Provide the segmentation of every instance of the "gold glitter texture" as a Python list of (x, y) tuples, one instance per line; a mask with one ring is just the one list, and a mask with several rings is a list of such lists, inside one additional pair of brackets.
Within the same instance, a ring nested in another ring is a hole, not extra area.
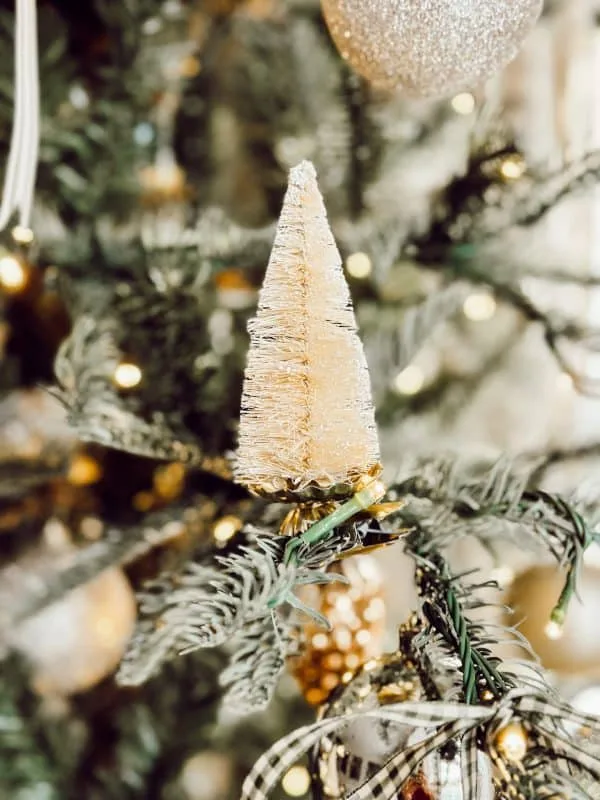
[(248, 325), (251, 339), (244, 384), (235, 475), (238, 482), (258, 493), (273, 496), (281, 494), (296, 498), (311, 496), (315, 488), (326, 491), (340, 485), (355, 486), (361, 477), (379, 463), (379, 451), (367, 364), (357, 328), (340, 256), (331, 231), (312, 163), (304, 162), (292, 169), (269, 264), (260, 294), (257, 317)]
[(413, 97), (446, 96), (473, 87), (496, 73), (515, 57), (523, 41), (540, 16), (543, 0), (322, 0), (323, 12), (332, 36), (341, 54), (357, 72), (377, 86), (388, 89), (398, 87)]

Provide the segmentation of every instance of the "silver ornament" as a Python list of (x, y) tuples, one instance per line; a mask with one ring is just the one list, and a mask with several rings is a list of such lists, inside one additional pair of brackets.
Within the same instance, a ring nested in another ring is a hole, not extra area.
[[(322, 797), (341, 800), (361, 785), (373, 771), (382, 766), (389, 757), (406, 746), (414, 728), (365, 717), (349, 721), (342, 733), (321, 739), (314, 772), (318, 775), (319, 787)], [(424, 691), (415, 668), (404, 653), (395, 653), (366, 663), (347, 685), (339, 688), (321, 710), (321, 717), (335, 717), (362, 711), (372, 711), (390, 702), (417, 701), (423, 699)]]
[(445, 96), (474, 86), (500, 71), (516, 54), (541, 13), (543, 0), (322, 0), (323, 12), (331, 34), (342, 56), (359, 73), (375, 85), (387, 89), (399, 87), (413, 97)]
[[(434, 800), (470, 800), (464, 797), (463, 786), (463, 770), (459, 750), (453, 755), (442, 755), (438, 749), (429, 754), (421, 765), (417, 780), (421, 783), (422, 791), (416, 797), (424, 797), (427, 792)], [(478, 750), (476, 767), (478, 779), (478, 785), (476, 797), (469, 799), (472, 800), (494, 800), (495, 794), (493, 779), (492, 763), (488, 756)], [(408, 745), (412, 746), (422, 741), (433, 732), (425, 729), (421, 729), (414, 732), (409, 739)]]

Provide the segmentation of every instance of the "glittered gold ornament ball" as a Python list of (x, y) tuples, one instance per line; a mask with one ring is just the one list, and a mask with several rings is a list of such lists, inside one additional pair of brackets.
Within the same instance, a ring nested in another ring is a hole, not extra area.
[(389, 89), (399, 87), (413, 97), (441, 97), (472, 87), (499, 72), (516, 54), (541, 13), (543, 0), (322, 0), (323, 12), (331, 34), (341, 54), (357, 72), (378, 87)]

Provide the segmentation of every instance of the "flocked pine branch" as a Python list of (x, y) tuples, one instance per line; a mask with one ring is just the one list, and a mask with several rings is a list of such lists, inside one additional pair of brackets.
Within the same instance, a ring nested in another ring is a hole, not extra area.
[[(535, 691), (548, 691), (542, 671), (528, 641), (516, 628), (473, 616), (484, 610), (503, 610), (496, 601), (487, 600), (490, 591), (497, 591), (498, 587), (494, 581), (475, 581), (473, 572), (460, 575), (453, 572), (428, 535), (422, 531), (416, 531), (407, 539), (406, 550), (416, 561), (416, 583), (419, 594), (421, 614), (426, 625), (415, 638), (415, 651), (421, 659), (427, 658), (427, 669), (443, 674), (439, 684), (449, 686), (444, 695), (445, 699), (461, 697), (469, 704), (481, 699), (481, 693), (500, 698), (513, 686), (526, 685)], [(517, 647), (533, 660), (501, 659), (497, 654), (497, 649), (505, 645)]]
[(218, 565), (190, 562), (181, 573), (163, 575), (146, 584), (139, 596), (139, 621), (119, 672), (119, 681), (126, 685), (140, 684), (156, 672), (162, 663), (186, 652), (205, 647), (215, 647), (221, 645), (245, 623), (266, 613), (268, 600), (274, 592), (279, 580), (277, 561), (272, 557), (274, 548), (243, 545), (237, 553), (217, 558)]
[[(287, 604), (309, 614), (326, 626), (328, 622), (316, 612), (302, 604), (294, 594), (294, 589), (302, 585), (326, 583), (341, 579), (339, 575), (325, 573), (324, 568), (340, 550), (340, 541), (334, 535), (331, 542), (307, 553), (299, 549), (297, 565), (283, 565), (283, 555), (286, 540), (277, 534), (250, 534), (247, 542), (226, 556), (217, 556), (213, 564), (190, 562), (178, 573), (168, 573), (147, 584), (140, 595), (139, 621), (119, 672), (119, 682), (129, 685), (139, 684), (155, 673), (164, 662), (197, 649), (219, 647), (257, 621), (271, 616), (271, 611)], [(357, 540), (352, 536), (341, 539), (350, 544)], [(248, 658), (255, 658), (255, 654), (248, 649)], [(254, 639), (257, 648), (261, 642)]]
[(62, 444), (50, 442), (36, 460), (6, 457), (4, 453), (0, 459), (0, 500), (4, 502), (8, 499), (25, 498), (31, 491), (50, 480), (64, 475), (68, 460), (68, 451)]
[(531, 543), (541, 545), (567, 572), (563, 590), (552, 613), (552, 619), (562, 625), (569, 602), (576, 591), (578, 576), (586, 549), (599, 538), (597, 532), (591, 530), (586, 520), (574, 504), (559, 496), (529, 486), (530, 471), (524, 469), (518, 470), (504, 460), (487, 469), (478, 468), (469, 470), (452, 461), (438, 462), (429, 465), (429, 474), (425, 468), (419, 477), (411, 478), (392, 488), (389, 495), (394, 498), (403, 497), (409, 499), (408, 506), (397, 514), (406, 522), (411, 523), (418, 529), (427, 530), (433, 547), (442, 549), (463, 536), (475, 536), (485, 543), (491, 544), (500, 534), (519, 533), (519, 542), (523, 541), (522, 533), (528, 533)]
[(554, 467), (569, 462), (575, 462), (581, 460), (597, 458), (600, 454), (600, 442), (596, 441), (591, 441), (580, 444), (577, 444), (571, 447), (557, 448), (542, 453), (538, 452), (531, 454), (531, 460), (537, 464), (532, 473), (532, 481), (539, 484), (550, 470)]
[(487, 235), (495, 235), (515, 226), (531, 226), (540, 220), (566, 197), (575, 195), (580, 191), (594, 187), (600, 178), (600, 151), (593, 151), (566, 165), (556, 172), (537, 178), (531, 191), (526, 192), (515, 190), (517, 201), (500, 229), (489, 211), (482, 213), (479, 223), (480, 230)]
[[(596, 184), (600, 176), (600, 152), (592, 151), (552, 172), (529, 171), (521, 153), (503, 132), (490, 130), (484, 140), (476, 144), (469, 157), (463, 173), (448, 184), (437, 206), (434, 222), (429, 231), (415, 242), (418, 251), (425, 262), (437, 259), (449, 245), (473, 244), (501, 236), (515, 227), (533, 226), (564, 199)], [(506, 159), (513, 159), (522, 164), (522, 176), (507, 183), (502, 174), (502, 166)]]
[(234, 641), (232, 658), (229, 665), (220, 676), (220, 684), (227, 689), (223, 699), (224, 706), (237, 713), (243, 714), (261, 710), (269, 704), (278, 680), (284, 668), (286, 658), (294, 641), (288, 622), (280, 618), (272, 618), (274, 614), (270, 613), (256, 619), (245, 627)]
[(220, 267), (254, 268), (267, 262), (274, 234), (274, 225), (256, 229), (243, 228), (228, 217), (222, 209), (212, 208), (202, 212), (194, 228), (190, 232), (190, 237), (194, 240), (197, 251), (197, 259), (194, 265), (198, 271), (198, 259), (201, 264), (209, 264), (213, 270)]
[(408, 507), (408, 513), (415, 513), (421, 522), (431, 527), (429, 520), (445, 519), (446, 526), (433, 535), (444, 547), (462, 533), (490, 539), (514, 526), (529, 533), (533, 540), (541, 542), (556, 555), (561, 563), (568, 563), (574, 538), (579, 542), (591, 534), (576, 508), (572, 507), (567, 500), (530, 485), (530, 475), (535, 466), (503, 459), (491, 465), (469, 463), (455, 459), (443, 459), (421, 463), (419, 474), (390, 487), (391, 496), (412, 496), (413, 500)]
[(451, 271), (458, 279), (466, 279), (485, 286), (492, 290), (496, 297), (517, 311), (527, 322), (540, 325), (543, 331), (545, 342), (560, 369), (572, 378), (576, 388), (583, 393), (595, 395), (598, 391), (598, 382), (586, 376), (577, 365), (576, 359), (569, 356), (569, 350), (575, 348), (593, 351), (597, 345), (598, 331), (582, 323), (578, 320), (569, 318), (560, 313), (547, 312), (521, 288), (518, 277), (505, 277), (498, 265), (484, 263), (479, 259), (477, 250), (470, 244), (453, 247), (445, 263), (439, 265), (442, 269)]
[[(240, 636), (244, 644), (242, 656), (234, 657), (235, 668), (228, 674), (241, 676), (259, 666), (273, 674), (277, 660), (271, 661), (260, 655), (266, 636), (273, 636), (281, 658), (290, 645), (289, 608), (297, 609), (327, 628), (329, 622), (317, 612), (303, 604), (295, 594), (297, 588), (310, 584), (322, 584), (344, 579), (337, 573), (327, 574), (326, 567), (343, 553), (358, 552), (365, 547), (386, 544), (395, 536), (383, 532), (376, 520), (366, 520), (333, 529), (328, 536), (315, 545), (301, 545), (296, 552), (296, 565), (283, 565), (286, 537), (250, 529), (246, 531), (246, 541), (226, 555), (189, 562), (180, 572), (168, 572), (145, 584), (139, 596), (139, 620), (119, 672), (119, 681), (126, 685), (139, 685), (158, 671), (162, 664), (193, 650), (224, 645), (231, 637)], [(268, 622), (272, 625), (272, 634), (260, 627)]]

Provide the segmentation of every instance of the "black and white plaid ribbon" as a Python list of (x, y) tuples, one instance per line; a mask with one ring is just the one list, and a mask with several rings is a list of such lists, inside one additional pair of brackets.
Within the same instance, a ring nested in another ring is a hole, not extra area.
[(478, 797), (477, 739), (479, 730), (483, 729), (484, 738), (491, 742), (497, 731), (513, 719), (523, 720), (534, 733), (538, 730), (546, 745), (562, 758), (576, 764), (600, 780), (600, 756), (581, 747), (561, 729), (565, 722), (600, 733), (600, 718), (583, 714), (549, 696), (534, 694), (528, 689), (513, 689), (500, 702), (490, 706), (475, 706), (441, 702), (396, 704), (373, 710), (322, 720), (294, 731), (274, 744), (256, 763), (244, 782), (241, 800), (266, 800), (287, 769), (306, 753), (326, 735), (338, 732), (353, 720), (369, 718), (417, 728), (434, 729), (416, 744), (405, 748), (393, 756), (360, 787), (348, 796), (347, 800), (394, 800), (403, 785), (428, 755), (452, 740), (460, 740), (460, 750), (464, 798)]
[(11, 219), (14, 213), (18, 211), (18, 224), (24, 227), (29, 227), (33, 202), (33, 197), (38, 158), (40, 122), (40, 100), (37, 30), (36, 0), (16, 0), (15, 47), (15, 70), (14, 117), (9, 156), (5, 174), (4, 188), (0, 208), (0, 230), (4, 229)]

